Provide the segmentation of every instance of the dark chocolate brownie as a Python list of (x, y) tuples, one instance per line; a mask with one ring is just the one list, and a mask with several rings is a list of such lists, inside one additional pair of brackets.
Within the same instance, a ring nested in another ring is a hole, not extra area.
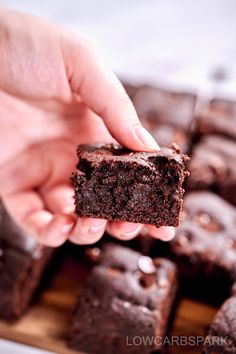
[(231, 297), (224, 303), (216, 315), (211, 325), (207, 336), (205, 339), (203, 354), (214, 354), (218, 353), (223, 354), (236, 354), (236, 297)]
[(160, 122), (172, 125), (181, 128), (185, 130), (189, 130), (191, 125), (194, 113), (195, 106), (196, 100), (196, 96), (192, 94), (186, 93), (174, 92), (168, 91), (154, 87), (148, 86), (144, 86), (139, 89), (134, 97), (133, 101), (136, 109), (140, 117), (154, 117)]
[(177, 144), (181, 152), (186, 153), (189, 151), (190, 143), (190, 138), (189, 133), (181, 128), (173, 126), (173, 125), (161, 123), (157, 121), (155, 117), (150, 117), (152, 116), (141, 119), (143, 126), (149, 131), (160, 146), (170, 146), (172, 143)]
[(34, 292), (38, 286), (43, 272), (52, 256), (52, 249), (38, 244), (37, 241), (25, 233), (14, 221), (4, 206), (2, 200), (0, 200), (0, 300), (0, 317), (7, 319), (13, 319), (19, 317), (28, 306)]
[(110, 220), (121, 220), (146, 224), (151, 224), (157, 227), (167, 225), (178, 226), (179, 222), (179, 215), (182, 205), (183, 195), (184, 191), (182, 187), (183, 182), (187, 173), (185, 170), (185, 163), (187, 156), (180, 154), (177, 150), (163, 147), (160, 151), (151, 153), (141, 152), (133, 152), (115, 145), (109, 145), (82, 145), (78, 147), (78, 156), (79, 160), (76, 173), (73, 174), (72, 179), (75, 189), (75, 195), (76, 213), (80, 216), (86, 216), (104, 218)]
[(196, 114), (195, 123), (197, 131), (201, 134), (205, 134), (214, 133), (227, 136), (233, 139), (236, 139), (236, 102), (219, 99), (214, 99), (209, 102), (205, 104), (200, 105), (198, 112)]
[[(177, 275), (176, 266), (171, 262), (162, 258), (154, 260), (128, 248), (112, 244), (107, 244), (101, 249), (95, 249), (94, 254), (100, 263), (94, 267), (83, 290), (80, 292), (74, 315), (70, 336), (69, 346), (74, 349), (99, 354), (151, 353), (154, 349), (160, 349), (161, 339), (165, 334), (169, 317), (175, 296), (177, 285)], [(143, 337), (143, 342), (137, 344), (138, 338)]]
[(176, 92), (172, 92), (149, 86), (142, 86), (133, 97), (133, 101), (138, 114), (144, 126), (154, 137), (160, 146), (168, 146), (172, 143), (176, 143), (182, 152), (186, 153), (189, 149), (191, 137), (190, 129), (193, 118), (196, 99), (195, 95)]
[[(181, 224), (176, 230), (176, 238), (169, 244), (171, 256), (178, 264), (184, 281), (183, 284), (185, 288), (196, 291), (196, 295), (203, 295), (208, 297), (212, 302), (216, 301), (218, 303), (230, 294), (230, 287), (236, 278), (236, 235), (235, 231), (236, 215), (236, 208), (228, 203), (220, 197), (208, 191), (197, 191), (188, 193), (185, 197), (182, 220)], [(217, 289), (217, 295), (213, 294), (214, 288)], [(212, 294), (215, 299), (212, 298)]]
[(223, 197), (236, 205), (236, 142), (220, 136), (212, 135), (203, 137), (198, 144), (194, 147), (191, 160), (189, 164), (190, 176), (188, 180), (188, 189), (209, 189), (218, 193)]

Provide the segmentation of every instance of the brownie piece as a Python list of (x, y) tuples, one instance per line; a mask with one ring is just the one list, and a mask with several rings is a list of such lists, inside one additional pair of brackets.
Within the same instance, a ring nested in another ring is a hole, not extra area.
[(141, 118), (141, 121), (144, 127), (149, 131), (160, 146), (169, 146), (173, 143), (177, 145), (179, 148), (181, 152), (186, 153), (189, 151), (190, 143), (190, 136), (188, 132), (181, 128), (173, 126), (173, 125), (162, 123), (157, 121), (155, 117), (147, 116), (149, 117)]
[(160, 151), (151, 153), (141, 152), (133, 152), (117, 145), (108, 144), (110, 145), (82, 145), (78, 147), (78, 155), (79, 161), (77, 167), (77, 171), (72, 175), (72, 179), (75, 190), (75, 197), (76, 213), (80, 216), (84, 216), (104, 218), (110, 220), (121, 220), (139, 223), (155, 225), (157, 227), (168, 225), (177, 226), (179, 223), (179, 215), (182, 205), (183, 195), (184, 191), (182, 187), (183, 182), (187, 173), (185, 170), (185, 163), (187, 156), (180, 154), (177, 150), (163, 147)]
[(38, 286), (43, 272), (52, 256), (52, 249), (38, 244), (37, 241), (25, 233), (14, 221), (6, 209), (1, 199), (0, 201), (0, 300), (0, 317), (7, 319), (13, 319), (19, 317), (28, 306), (36, 289)]
[(211, 325), (207, 336), (204, 342), (204, 347), (203, 354), (213, 354), (217, 353), (224, 354), (236, 354), (236, 297), (231, 297), (224, 303), (216, 315)]
[(186, 153), (189, 149), (191, 137), (190, 130), (193, 118), (196, 99), (195, 95), (184, 93), (172, 92), (149, 86), (142, 86), (133, 97), (133, 101), (138, 114), (144, 126), (154, 137), (160, 146), (168, 146), (172, 143), (176, 143), (182, 152)]
[(213, 135), (203, 137), (193, 150), (192, 157), (189, 164), (190, 176), (188, 180), (188, 189), (209, 189), (218, 193), (223, 197), (236, 205), (236, 142), (220, 136)]
[[(161, 258), (154, 260), (128, 248), (113, 244), (107, 244), (101, 249), (96, 248), (93, 252), (99, 263), (93, 269), (84, 288), (80, 293), (74, 312), (73, 322), (70, 334), (69, 346), (74, 349), (98, 354), (143, 353), (150, 353), (154, 350), (160, 349), (160, 342), (153, 340), (164, 336), (177, 288), (177, 275), (176, 266), (168, 260)], [(138, 335), (143, 337), (147, 344), (141, 343), (135, 346), (135, 339)]]
[(207, 103), (200, 105), (200, 106), (196, 114), (195, 123), (196, 129), (199, 134), (205, 134), (214, 133), (227, 136), (233, 139), (236, 139), (236, 102), (220, 99), (213, 99)]
[(176, 230), (176, 236), (174, 240), (169, 243), (171, 258), (176, 261), (179, 266), (181, 274), (183, 278), (183, 286), (188, 290), (204, 299), (215, 301), (217, 304), (230, 293), (230, 287), (236, 278), (236, 235), (235, 231), (236, 213), (236, 208), (228, 203), (220, 197), (208, 191), (195, 191), (187, 194), (184, 201), (182, 220), (181, 224)]

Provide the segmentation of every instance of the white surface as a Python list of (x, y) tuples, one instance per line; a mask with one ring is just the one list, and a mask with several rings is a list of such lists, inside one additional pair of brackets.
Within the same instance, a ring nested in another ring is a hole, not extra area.
[(16, 343), (0, 339), (0, 353), (3, 354), (54, 354), (51, 352), (45, 351), (30, 347)]
[[(139, 81), (155, 81), (163, 85), (171, 86), (211, 93), (214, 86), (214, 91), (236, 96), (236, 0), (230, 0), (128, 0), (76, 0), (42, 1), (18, 0), (4, 0), (1, 4), (42, 16), (71, 28), (88, 36), (100, 47), (104, 55), (115, 71), (123, 77), (127, 77)], [(218, 68), (226, 68), (228, 79), (215, 85), (211, 77), (213, 71)]]

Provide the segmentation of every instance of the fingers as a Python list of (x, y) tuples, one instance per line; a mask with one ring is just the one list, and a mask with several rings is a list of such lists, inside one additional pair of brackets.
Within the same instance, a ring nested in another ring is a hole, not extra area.
[(73, 199), (74, 192), (72, 187), (68, 184), (63, 183), (65, 184), (60, 184), (52, 187), (42, 192), (43, 199), (48, 210), (49, 210), (53, 213), (58, 213), (73, 214), (75, 208), (74, 205), (74, 197)]
[(74, 225), (75, 221), (73, 217), (71, 216), (60, 214), (56, 214), (54, 215), (49, 212), (45, 210), (38, 210), (29, 215), (24, 221), (23, 219), (23, 224), (26, 230), (38, 240), (38, 242), (50, 247), (57, 247), (63, 244), (67, 240), (68, 236)]
[(146, 229), (148, 234), (153, 237), (159, 239), (160, 239), (163, 241), (169, 241), (174, 238), (175, 234), (175, 228), (173, 227), (168, 227), (164, 226), (159, 228), (154, 227), (156, 226), (149, 225), (145, 225), (145, 229)]
[[(57, 247), (61, 245), (67, 240), (70, 233), (73, 227), (74, 227), (75, 221), (73, 217), (68, 215), (62, 214), (55, 214), (54, 216), (48, 224), (43, 228), (41, 230), (39, 233), (38, 240), (42, 243), (48, 246), (55, 247)], [(35, 219), (39, 217), (40, 216), (36, 215)], [(33, 221), (36, 223), (36, 220)]]
[(98, 241), (103, 235), (106, 227), (107, 221), (103, 219), (84, 217), (86, 218), (79, 218), (73, 228), (68, 238), (71, 242), (82, 245), (88, 244), (92, 244)]
[(129, 240), (137, 236), (141, 230), (143, 226), (140, 224), (128, 222), (115, 221), (117, 222), (111, 222), (107, 224), (107, 232), (116, 238), (120, 239), (121, 240)]
[(72, 91), (79, 94), (84, 102), (90, 109), (101, 117), (112, 136), (123, 145), (131, 149), (139, 151), (155, 151), (160, 148), (152, 137), (143, 127), (140, 122), (132, 103), (120, 82), (110, 70), (98, 60), (98, 56), (91, 48), (87, 41), (82, 38), (68, 35), (62, 37), (62, 45), (64, 57), (68, 78)]
[(49, 171), (49, 167), (48, 160), (42, 158), (42, 149), (38, 148), (33, 148), (23, 152), (13, 160), (1, 167), (0, 172), (0, 193), (3, 195), (7, 195), (16, 192), (20, 190), (33, 189), (41, 185), (48, 175)]

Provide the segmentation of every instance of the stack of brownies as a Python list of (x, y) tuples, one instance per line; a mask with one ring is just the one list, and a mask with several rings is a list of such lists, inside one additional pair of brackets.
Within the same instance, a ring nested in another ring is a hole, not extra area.
[[(90, 274), (78, 296), (69, 332), (69, 346), (76, 350), (97, 354), (150, 353), (163, 350), (162, 340), (168, 331), (174, 312), (177, 296), (188, 295), (222, 306), (210, 326), (203, 349), (204, 353), (236, 353), (236, 143), (236, 103), (220, 99), (203, 100), (192, 93), (172, 92), (146, 85), (138, 86), (126, 85), (127, 92), (132, 100), (142, 122), (161, 146), (161, 151), (150, 153), (137, 153), (116, 145), (79, 146), (77, 151), (79, 159), (76, 171), (72, 176), (75, 193), (76, 213), (80, 216), (100, 217), (110, 220), (123, 220), (159, 226), (177, 226), (175, 239), (167, 243), (138, 235), (139, 242), (123, 245), (105, 240), (85, 251), (91, 266)], [(20, 316), (27, 307), (52, 255), (52, 249), (40, 246), (19, 228), (1, 204), (0, 231), (0, 291), (1, 297), (0, 316), (8, 319)], [(137, 337), (146, 339), (137, 345)], [(227, 341), (212, 340), (227, 337)], [(183, 203), (183, 185), (186, 191)]]

